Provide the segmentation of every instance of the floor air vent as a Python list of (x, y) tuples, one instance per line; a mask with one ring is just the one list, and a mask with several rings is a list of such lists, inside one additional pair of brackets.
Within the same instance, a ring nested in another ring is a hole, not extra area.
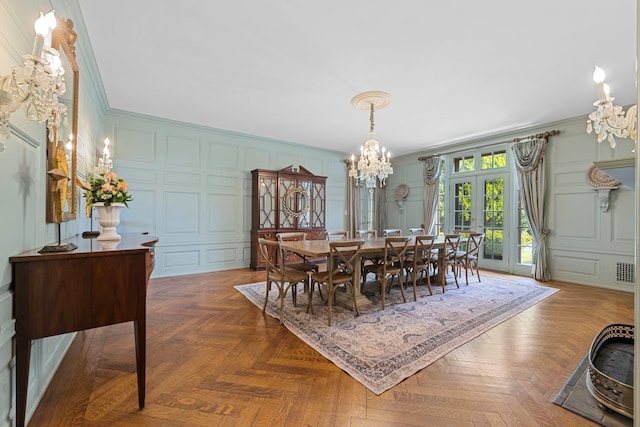
[(618, 262), (616, 270), (616, 279), (618, 282), (631, 283), (635, 283), (635, 268), (634, 264), (630, 263), (624, 263)]

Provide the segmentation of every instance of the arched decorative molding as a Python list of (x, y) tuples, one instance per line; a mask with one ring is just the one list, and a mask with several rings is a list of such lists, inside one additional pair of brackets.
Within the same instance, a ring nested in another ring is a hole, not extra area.
[(621, 183), (604, 172), (594, 165), (593, 165), (586, 171), (586, 181), (598, 194), (600, 208), (602, 212), (606, 212), (609, 210), (610, 200), (610, 192), (619, 188)]

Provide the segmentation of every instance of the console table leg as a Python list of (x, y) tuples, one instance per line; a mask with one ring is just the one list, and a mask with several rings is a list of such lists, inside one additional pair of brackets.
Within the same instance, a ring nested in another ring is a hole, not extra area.
[(138, 392), (139, 408), (143, 409), (145, 405), (145, 368), (146, 362), (146, 323), (144, 319), (134, 321), (135, 346), (136, 352), (137, 379), (138, 385)]
[(26, 413), (27, 395), (29, 375), (30, 354), (31, 346), (31, 339), (16, 337), (16, 427), (25, 427), (26, 418)]

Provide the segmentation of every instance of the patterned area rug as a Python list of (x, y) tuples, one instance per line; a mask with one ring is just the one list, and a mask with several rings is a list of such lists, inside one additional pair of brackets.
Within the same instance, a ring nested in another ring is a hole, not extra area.
[[(306, 298), (299, 289), (298, 305), (293, 307), (290, 294), (286, 297), (284, 324), (290, 331), (376, 394), (380, 394), (432, 363), (449, 352), (556, 292), (557, 289), (525, 283), (488, 278), (484, 278), (482, 283), (461, 284), (459, 289), (449, 286), (444, 294), (434, 285), (434, 295), (429, 297), (427, 286), (419, 286), (418, 300), (413, 302), (412, 290), (407, 289), (407, 303), (403, 303), (397, 285), (387, 297), (385, 310), (380, 310), (379, 295), (368, 295), (373, 304), (360, 310), (362, 314), (356, 318), (351, 310), (337, 306), (332, 311), (332, 327), (327, 326), (326, 306), (316, 291), (313, 302), (315, 315), (306, 313)], [(264, 283), (241, 285), (234, 287), (261, 309), (264, 301), (265, 287)], [(267, 314), (279, 319), (279, 303), (275, 289), (270, 293)]]

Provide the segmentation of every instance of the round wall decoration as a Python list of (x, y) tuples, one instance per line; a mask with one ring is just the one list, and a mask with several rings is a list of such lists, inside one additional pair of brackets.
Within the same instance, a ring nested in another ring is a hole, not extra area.
[(301, 187), (288, 189), (282, 198), (282, 210), (285, 214), (296, 218), (304, 215), (310, 210), (309, 193)]
[(395, 198), (398, 199), (406, 199), (409, 193), (409, 186), (405, 184), (401, 184), (396, 187), (395, 192)]

